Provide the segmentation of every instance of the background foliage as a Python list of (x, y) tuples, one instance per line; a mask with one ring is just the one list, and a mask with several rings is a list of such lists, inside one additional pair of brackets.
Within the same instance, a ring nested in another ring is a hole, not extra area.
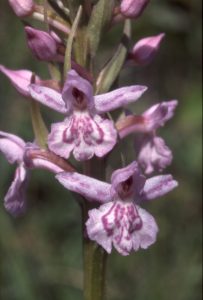
[[(150, 104), (176, 97), (180, 102), (175, 116), (161, 132), (174, 153), (173, 165), (165, 172), (172, 173), (179, 182), (179, 188), (155, 203), (147, 204), (147, 208), (156, 218), (160, 228), (158, 242), (147, 251), (140, 251), (127, 257), (122, 257), (114, 252), (108, 259), (108, 300), (126, 300), (130, 299), (145, 300), (151, 299), (162, 300), (196, 300), (201, 299), (201, 134), (201, 0), (153, 0), (141, 19), (134, 23), (133, 32), (135, 41), (141, 37), (166, 32), (166, 37), (156, 58), (150, 65), (142, 68), (125, 68), (121, 74), (120, 85), (140, 83), (148, 86), (149, 90), (134, 107), (136, 112), (142, 111)], [(77, 300), (82, 299), (82, 261), (80, 211), (72, 196), (56, 182), (51, 175), (44, 171), (33, 171), (28, 191), (29, 209), (25, 216), (15, 219), (9, 216), (3, 208), (3, 197), (12, 179), (14, 167), (8, 164), (1, 154), (0, 159), (0, 245), (0, 291), (2, 300)], [(46, 79), (47, 73), (46, 64), (37, 62), (32, 56), (26, 46), (22, 24), (12, 13), (6, 1), (0, 1), (0, 62), (13, 69), (31, 69)], [(20, 96), (10, 85), (5, 77), (0, 74), (0, 129), (17, 134), (30, 141), (33, 137), (29, 113), (29, 103)], [(103, 57), (108, 57), (113, 50), (119, 37), (119, 28), (106, 35), (101, 49)], [(61, 117), (43, 108), (43, 113), (48, 123)], [(126, 151), (131, 155), (131, 145), (126, 144)]]

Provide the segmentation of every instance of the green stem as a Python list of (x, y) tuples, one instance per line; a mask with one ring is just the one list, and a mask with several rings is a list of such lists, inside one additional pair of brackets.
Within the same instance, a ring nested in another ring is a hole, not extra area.
[[(107, 252), (103, 248), (93, 241), (88, 238), (86, 234), (86, 228), (85, 224), (88, 218), (88, 211), (96, 206), (92, 203), (88, 203), (84, 200), (82, 208), (83, 214), (83, 250), (84, 272), (84, 281), (83, 286), (84, 296), (84, 300), (104, 300), (105, 292), (106, 265), (107, 261)], [(94, 158), (90, 161), (84, 163), (84, 174), (103, 180), (105, 177), (105, 159), (100, 159)]]
[(47, 139), (48, 131), (41, 115), (39, 103), (36, 103), (33, 99), (31, 102), (31, 116), (33, 129), (37, 143), (41, 148), (45, 148), (46, 150), (46, 143)]
[(83, 286), (84, 294), (84, 300), (102, 300), (104, 299), (105, 289), (105, 280), (106, 268), (107, 254), (105, 250), (97, 244), (86, 237), (85, 236), (83, 241), (84, 265), (84, 288)]

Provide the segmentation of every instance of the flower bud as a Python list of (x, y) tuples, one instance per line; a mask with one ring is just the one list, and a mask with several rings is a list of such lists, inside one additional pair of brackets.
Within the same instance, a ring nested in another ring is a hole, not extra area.
[(162, 33), (158, 35), (145, 38), (142, 39), (137, 42), (134, 46), (132, 50), (129, 54), (129, 55), (128, 59), (133, 61), (138, 65), (143, 65), (149, 63), (154, 57), (156, 53), (159, 49), (161, 42), (165, 35), (166, 34)]
[(122, 0), (121, 3), (120, 10), (123, 15), (128, 18), (136, 18), (140, 16), (149, 2), (149, 0)]
[(28, 26), (27, 27), (26, 25), (25, 30), (27, 36), (27, 40), (28, 46), (31, 50), (35, 57), (40, 60), (47, 61), (56, 60), (59, 58), (57, 52), (58, 46), (60, 45), (59, 40), (55, 38), (55, 36), (48, 33), (44, 31), (38, 30)]
[(12, 8), (15, 14), (19, 17), (25, 17), (29, 15), (33, 12), (34, 4), (33, 0), (8, 0), (10, 5)]

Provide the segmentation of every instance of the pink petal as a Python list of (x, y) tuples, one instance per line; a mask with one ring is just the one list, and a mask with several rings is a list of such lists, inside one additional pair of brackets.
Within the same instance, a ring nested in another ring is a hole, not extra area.
[(162, 126), (164, 126), (167, 121), (173, 117), (174, 113), (174, 111), (178, 103), (178, 101), (176, 100), (172, 100), (170, 101), (158, 103), (154, 105), (142, 114), (142, 115), (145, 119), (146, 133), (148, 130), (148, 132), (156, 129)]
[(51, 132), (48, 137), (48, 143), (49, 149), (58, 155), (65, 158), (69, 158), (71, 152), (74, 148), (74, 140), (71, 140), (71, 139), (68, 141), (64, 139), (64, 135), (69, 127), (70, 127), (72, 123), (71, 120), (73, 118), (69, 117), (71, 118), (67, 118), (62, 122), (56, 123), (51, 125)]
[(80, 161), (87, 160), (92, 158), (94, 154), (99, 157), (101, 157), (108, 153), (114, 146), (116, 142), (117, 136), (117, 132), (113, 126), (113, 123), (109, 120), (105, 120), (97, 115), (92, 118), (89, 113), (84, 111), (85, 112), (78, 112), (74, 113), (70, 118), (66, 118), (64, 122), (52, 125), (51, 132), (48, 139), (48, 144), (50, 149), (57, 154), (65, 158), (69, 157), (72, 150), (74, 155), (75, 159)]
[(88, 236), (91, 240), (95, 241), (100, 245), (109, 253), (111, 253), (112, 249), (112, 236), (108, 234), (104, 225), (102, 221), (102, 217), (112, 206), (113, 204), (114, 203), (110, 202), (100, 206), (99, 209), (93, 209), (88, 212), (89, 217), (86, 223), (86, 227)]
[(67, 77), (64, 86), (62, 93), (62, 97), (66, 105), (68, 113), (69, 112), (70, 112), (74, 105), (77, 100), (75, 96), (74, 95), (74, 89), (80, 92), (82, 96), (83, 96), (89, 111), (94, 110), (93, 93), (93, 88), (89, 81), (80, 76), (76, 71), (72, 69), (67, 73)]
[(147, 211), (143, 209), (138, 206), (136, 206), (138, 213), (142, 221), (142, 226), (139, 231), (135, 232), (133, 235), (132, 241), (133, 245), (133, 248), (135, 251), (139, 249), (139, 247), (145, 249), (146, 249), (154, 243), (155, 243), (157, 234), (158, 232), (158, 227), (155, 220), (152, 215), (147, 212)]
[(50, 88), (41, 86), (35, 84), (31, 84), (30, 86), (29, 84), (29, 90), (30, 94), (33, 99), (54, 110), (65, 114), (67, 111), (66, 107), (65, 109), (65, 104), (62, 98), (60, 93)]
[(134, 197), (137, 195), (139, 195), (142, 190), (146, 180), (144, 176), (141, 174), (140, 169), (136, 161), (133, 161), (132, 163), (125, 167), (117, 170), (113, 172), (111, 179), (112, 185), (111, 191), (112, 197), (113, 197), (118, 194), (120, 198), (124, 199), (125, 198)]
[(137, 149), (136, 154), (137, 152), (138, 157), (137, 159), (140, 165), (144, 170), (145, 174), (150, 174), (155, 171), (161, 172), (165, 168), (169, 165), (171, 164), (172, 158), (172, 154), (171, 150), (167, 147), (163, 139), (159, 137), (150, 135), (145, 135), (143, 139), (139, 141), (137, 141)]
[(12, 215), (17, 216), (21, 214), (25, 211), (26, 205), (25, 195), (25, 191), (27, 183), (27, 175), (26, 170), (23, 165), (22, 163), (16, 170), (14, 179), (4, 199), (4, 205), (7, 211), (12, 214)]
[(152, 200), (162, 196), (173, 190), (174, 188), (178, 186), (177, 180), (176, 182), (171, 175), (160, 175), (158, 176), (157, 176), (147, 179), (144, 187), (143, 192), (140, 196), (141, 200)]
[[(0, 65), (0, 71), (6, 76), (7, 76), (11, 83), (17, 90), (18, 92), (27, 97), (31, 96), (30, 95), (29, 90), (29, 86), (31, 82), (31, 77), (32, 79), (33, 74), (31, 71), (27, 70), (12, 70)], [(39, 77), (35, 76), (35, 78), (36, 82), (40, 81)]]
[(89, 218), (86, 223), (87, 233), (90, 239), (95, 241), (105, 249), (109, 253), (111, 254), (112, 244), (120, 254), (125, 256), (129, 254), (132, 250), (137, 251), (140, 247), (145, 249), (155, 242), (158, 229), (155, 221), (153, 217), (144, 210), (135, 205), (131, 202), (124, 202), (117, 200), (118, 201), (111, 202), (101, 205), (98, 209), (94, 209), (89, 211)]
[(58, 175), (57, 173), (56, 178), (63, 186), (69, 190), (77, 193), (92, 201), (92, 200), (97, 201), (103, 203), (109, 201), (110, 201), (111, 197), (110, 192), (110, 184), (106, 183), (84, 175), (74, 172), (64, 172), (59, 174)]
[(95, 96), (95, 106), (98, 113), (102, 113), (106, 112), (125, 106), (130, 103), (134, 102), (139, 99), (142, 95), (147, 89), (147, 87), (138, 85), (134, 85), (134, 86), (125, 87), (103, 94)]
[(0, 152), (2, 152), (6, 157), (9, 163), (20, 162), (23, 160), (23, 155), (25, 147), (25, 143), (22, 139), (15, 135), (0, 131)]

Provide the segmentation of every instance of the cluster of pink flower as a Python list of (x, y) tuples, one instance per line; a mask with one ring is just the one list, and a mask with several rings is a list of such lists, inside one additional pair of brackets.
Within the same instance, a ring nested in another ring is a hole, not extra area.
[[(92, 204), (86, 222), (86, 233), (89, 239), (96, 241), (110, 254), (113, 245), (121, 255), (128, 255), (132, 250), (145, 249), (155, 242), (158, 228), (154, 218), (139, 206), (145, 201), (150, 201), (171, 191), (176, 187), (177, 183), (171, 175), (157, 175), (148, 179), (142, 174), (149, 175), (155, 171), (160, 172), (172, 162), (172, 152), (165, 144), (164, 140), (156, 135), (157, 129), (162, 126), (173, 116), (178, 101), (173, 100), (155, 104), (141, 115), (136, 115), (129, 112), (115, 121), (108, 116), (110, 111), (120, 108), (125, 108), (130, 103), (137, 101), (147, 89), (145, 86), (136, 85), (119, 88), (115, 90), (95, 95), (94, 87), (87, 70), (77, 62), (71, 54), (71, 69), (68, 70), (63, 85), (54, 79), (44, 80), (27, 70), (11, 70), (1, 65), (0, 69), (8, 78), (14, 87), (24, 96), (28, 99), (32, 99), (66, 116), (62, 122), (53, 124), (46, 141), (48, 148), (44, 149), (36, 143), (26, 143), (20, 138), (14, 135), (0, 131), (0, 150), (6, 157), (9, 163), (17, 162), (18, 166), (12, 183), (4, 199), (6, 209), (15, 216), (24, 212), (26, 204), (25, 193), (29, 170), (33, 168), (44, 168), (54, 173), (57, 180), (66, 188), (81, 195)], [(132, 133), (139, 133), (139, 139), (136, 139), (135, 146), (138, 160), (113, 172), (110, 183), (91, 177), (91, 174), (81, 174), (68, 161), (72, 153), (75, 160), (83, 162), (96, 157), (101, 160), (120, 143), (120, 141)], [(27, 26), (25, 28), (28, 46), (37, 59), (49, 62), (55, 62), (60, 65), (64, 63), (65, 46), (64, 41), (53, 29), (62, 30), (68, 37), (72, 28), (65, 28), (64, 22), (53, 20), (48, 15), (51, 31), (47, 32)], [(133, 48), (126, 53), (125, 59), (140, 65), (147, 63), (152, 59), (158, 49), (164, 34), (145, 38), (137, 42)], [(140, 16), (149, 1), (145, 0), (122, 0), (119, 6), (112, 7), (111, 25), (127, 18), (136, 18)], [(31, 16), (40, 11), (39, 7), (30, 0), (8, 0), (17, 16), (22, 17)], [(56, 4), (65, 13), (67, 9), (57, 0)], [(90, 14), (94, 6), (90, 1), (84, 1), (89, 3), (88, 10)]]

